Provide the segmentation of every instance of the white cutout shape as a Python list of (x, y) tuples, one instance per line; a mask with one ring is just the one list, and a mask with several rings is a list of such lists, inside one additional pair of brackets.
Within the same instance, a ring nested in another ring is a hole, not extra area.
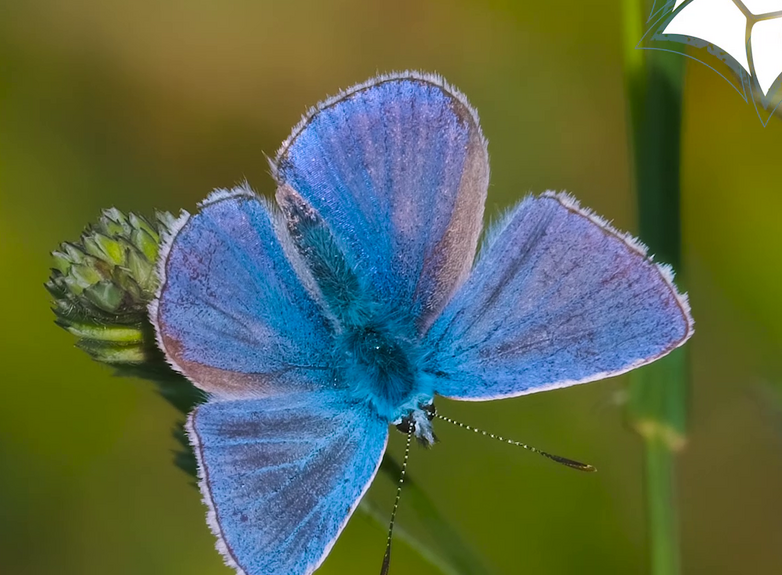
[(724, 50), (734, 58), (746, 71), (750, 72), (745, 39), (747, 20), (743, 13), (732, 0), (695, 0), (680, 10), (663, 31), (663, 34), (675, 34), (700, 39), (715, 45)]
[[(782, 0), (674, 0), (669, 2), (671, 18), (659, 33), (663, 35), (675, 35), (703, 41), (714, 46), (728, 54), (756, 82), (755, 87), (761, 92), (763, 99), (768, 96), (782, 74)], [(771, 102), (764, 99), (762, 103), (764, 109)], [(746, 87), (738, 90), (746, 97)], [(733, 70), (741, 75), (740, 70)]]
[(764, 95), (768, 95), (769, 91), (777, 79), (782, 73), (782, 17), (773, 19), (759, 21), (753, 27), (751, 37), (751, 46), (756, 77), (759, 85)]

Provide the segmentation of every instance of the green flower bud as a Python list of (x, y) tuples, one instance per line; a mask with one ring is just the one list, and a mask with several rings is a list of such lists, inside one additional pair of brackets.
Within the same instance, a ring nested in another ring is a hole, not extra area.
[(174, 219), (169, 213), (159, 213), (153, 221), (135, 214), (126, 215), (115, 208), (104, 211), (97, 223), (86, 229), (79, 242), (65, 243), (52, 253), (53, 263), (50, 280), (44, 285), (55, 300), (54, 310), (59, 325), (79, 338), (77, 345), (99, 361), (117, 366), (139, 365), (152, 361), (162, 361), (162, 354), (157, 349), (147, 315), (147, 305), (152, 299), (158, 286), (156, 264), (161, 236), (167, 232)]

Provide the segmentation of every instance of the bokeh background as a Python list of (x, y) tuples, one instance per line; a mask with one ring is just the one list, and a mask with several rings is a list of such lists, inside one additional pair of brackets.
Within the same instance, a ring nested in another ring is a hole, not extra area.
[[(488, 212), (494, 214), (529, 192), (564, 188), (624, 229), (637, 230), (631, 181), (622, 72), (621, 6), (616, 0), (550, 3), (530, 0), (472, 0), (196, 1), (0, 0), (0, 553), (0, 573), (8, 575), (175, 575), (227, 575), (205, 524), (204, 511), (190, 478), (171, 463), (177, 414), (146, 382), (119, 378), (72, 347), (73, 337), (55, 326), (43, 283), (48, 276), (49, 252), (63, 240), (72, 239), (107, 206), (136, 211), (192, 209), (211, 189), (247, 180), (263, 194), (274, 191), (264, 154), (272, 154), (308, 105), (379, 72), (410, 68), (440, 72), (468, 96), (480, 112), (493, 163)], [(764, 129), (755, 112), (723, 79), (701, 64), (688, 62), (685, 83), (683, 182), (684, 274), (698, 328), (690, 349), (692, 386), (688, 448), (679, 456), (678, 487), (684, 573), (717, 575), (782, 573), (782, 187), (780, 183), (782, 121), (775, 117)], [(642, 574), (647, 570), (641, 441), (624, 423), (625, 376), (590, 385), (482, 405), (439, 401), (442, 413), (598, 466), (599, 473), (587, 476), (449, 426), (437, 428), (442, 442), (430, 451), (413, 450), (410, 471), (447, 520), (497, 574)], [(355, 516), (322, 569), (324, 575), (379, 571), (386, 529), (365, 516)], [(397, 573), (435, 573), (416, 553), (399, 543), (391, 570)], [(368, 494), (380, 508), (392, 508), (393, 483), (383, 476)], [(401, 452), (402, 435), (392, 439), (391, 450)], [(399, 521), (412, 515), (403, 498)], [(409, 525), (424, 538), (426, 526)]]

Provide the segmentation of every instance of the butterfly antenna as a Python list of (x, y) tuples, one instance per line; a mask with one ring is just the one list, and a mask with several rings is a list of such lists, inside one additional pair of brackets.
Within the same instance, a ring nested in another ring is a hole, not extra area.
[(504, 438), (504, 437), (490, 433), (456, 421), (439, 413), (435, 413), (435, 417), (459, 427), (502, 442), (520, 447), (527, 450), (547, 458), (553, 461), (574, 469), (587, 472), (593, 472), (597, 471), (594, 466), (552, 454), (520, 442)]
[(399, 505), (403, 485), (406, 473), (406, 469), (408, 462), (412, 438), (414, 430), (414, 426), (410, 425), (408, 430), (405, 451), (396, 493), (395, 501), (393, 507), (388, 531), (387, 542), (380, 575), (387, 575), (389, 571), (392, 539), (392, 535), (396, 516)]

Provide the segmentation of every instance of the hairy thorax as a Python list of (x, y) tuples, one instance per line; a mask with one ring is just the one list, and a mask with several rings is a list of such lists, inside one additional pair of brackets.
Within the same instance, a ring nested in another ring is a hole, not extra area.
[(398, 322), (380, 319), (347, 329), (340, 337), (341, 341), (337, 347), (339, 356), (338, 361), (340, 375), (357, 400), (369, 403), (380, 417), (391, 423), (399, 424), (404, 420), (421, 422), (414, 426), (416, 435), (424, 441), (428, 434), (428, 420), (425, 416), (425, 408), (432, 403), (432, 376), (422, 369), (422, 357), (415, 340), (406, 336), (405, 331)]

